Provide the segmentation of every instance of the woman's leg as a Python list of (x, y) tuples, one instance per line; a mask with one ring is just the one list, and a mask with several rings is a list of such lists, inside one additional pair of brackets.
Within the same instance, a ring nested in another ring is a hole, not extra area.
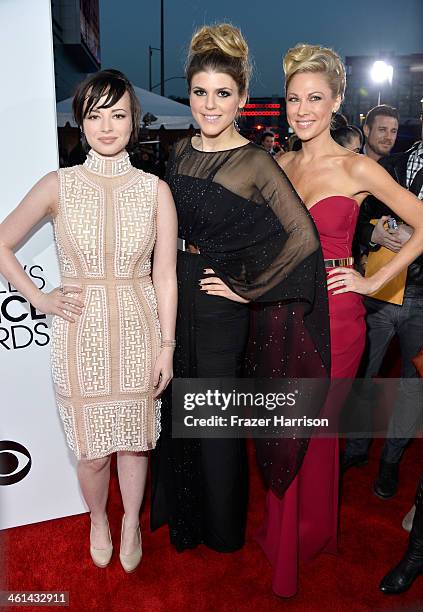
[(109, 535), (109, 531), (106, 512), (110, 475), (110, 455), (104, 458), (89, 460), (79, 460), (77, 469), (80, 486), (85, 500), (90, 510), (91, 514), (92, 530), (91, 543), (94, 548), (102, 549), (106, 548), (110, 544)]
[(125, 555), (130, 554), (139, 546), (137, 530), (139, 523), (139, 515), (144, 493), (147, 473), (148, 461), (148, 453), (141, 453), (121, 451), (117, 453), (117, 465), (120, 489), (124, 508), (125, 517), (124, 530), (122, 536), (122, 545), (121, 552)]
[[(243, 439), (205, 439), (200, 440), (200, 458), (201, 480), (200, 503), (202, 540), (208, 547), (219, 552), (232, 552), (241, 548), (245, 540), (245, 534), (248, 498), (248, 468), (245, 444)], [(235, 378), (240, 376), (248, 332), (249, 312), (245, 305), (235, 303), (220, 297), (204, 295), (199, 296), (197, 302), (196, 337), (197, 377), (202, 378)]]

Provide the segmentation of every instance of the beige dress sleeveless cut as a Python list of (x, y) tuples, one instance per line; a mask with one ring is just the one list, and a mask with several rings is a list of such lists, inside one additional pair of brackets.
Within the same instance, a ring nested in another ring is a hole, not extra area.
[(156, 226), (158, 178), (133, 167), (126, 152), (111, 158), (101, 156), (91, 150), (84, 165), (58, 170), (60, 190), (58, 213), (53, 221), (60, 265), (62, 286), (75, 285), (82, 288), (82, 294), (74, 294), (85, 303), (81, 316), (74, 315), (75, 324), (57, 316), (53, 317), (51, 349), (52, 374), (58, 407), (69, 446), (78, 458), (93, 459), (103, 457), (117, 451), (144, 451), (154, 448), (160, 432), (160, 400), (153, 400), (153, 367), (160, 350), (160, 328), (155, 294), (151, 278), (151, 256), (156, 237)]

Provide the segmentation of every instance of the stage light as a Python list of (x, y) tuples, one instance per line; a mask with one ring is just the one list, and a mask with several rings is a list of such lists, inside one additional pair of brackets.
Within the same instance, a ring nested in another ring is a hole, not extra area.
[(382, 60), (374, 61), (371, 71), (371, 77), (373, 81), (379, 85), (378, 98), (378, 105), (382, 104), (381, 103), (381, 87), (385, 82), (389, 82), (390, 85), (392, 85), (393, 75), (393, 66), (389, 64)]
[(393, 66), (388, 64), (384, 61), (375, 61), (372, 67), (371, 72), (371, 76), (372, 80), (376, 83), (383, 83), (387, 81), (392, 85), (393, 71)]

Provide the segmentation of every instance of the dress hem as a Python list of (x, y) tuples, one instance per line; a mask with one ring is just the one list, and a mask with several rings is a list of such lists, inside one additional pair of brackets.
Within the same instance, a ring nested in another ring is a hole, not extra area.
[(131, 452), (146, 452), (152, 450), (154, 450), (157, 444), (157, 439), (153, 444), (137, 446), (133, 446), (129, 447), (129, 446), (116, 447), (106, 452), (89, 456), (82, 456), (82, 454), (78, 454), (74, 453), (78, 460), (91, 460), (103, 458), (108, 456), (116, 452), (124, 451)]

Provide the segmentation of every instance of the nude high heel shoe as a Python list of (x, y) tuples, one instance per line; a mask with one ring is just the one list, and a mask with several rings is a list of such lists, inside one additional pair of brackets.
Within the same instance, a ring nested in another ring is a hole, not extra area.
[(122, 521), (121, 536), (121, 547), (119, 556), (121, 564), (126, 573), (130, 573), (134, 571), (138, 566), (141, 560), (142, 556), (141, 536), (140, 529), (139, 524), (136, 531), (138, 535), (139, 545), (137, 549), (133, 552), (129, 554), (122, 554), (122, 539), (124, 527), (125, 514)]
[(403, 529), (410, 533), (411, 531), (415, 513), (416, 509), (416, 505), (413, 505), (409, 512), (406, 514), (402, 522), (402, 525)]
[(106, 548), (96, 548), (91, 544), (92, 538), (92, 530), (93, 526), (91, 522), (90, 537), (90, 554), (94, 564), (100, 568), (104, 568), (108, 566), (112, 557), (113, 547), (109, 525), (108, 524), (109, 538), (109, 543)]

